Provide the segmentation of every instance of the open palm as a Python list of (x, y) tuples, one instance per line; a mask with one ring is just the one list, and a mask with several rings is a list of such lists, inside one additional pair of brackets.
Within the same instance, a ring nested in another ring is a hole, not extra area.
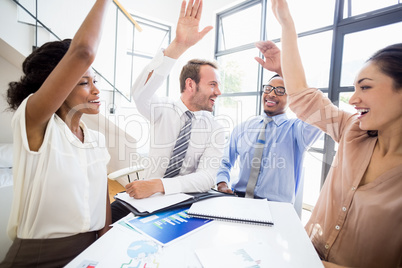
[(202, 12), (202, 0), (190, 0), (186, 10), (186, 1), (183, 1), (182, 4), (179, 18), (176, 31), (176, 41), (182, 46), (187, 48), (192, 46), (204, 37), (212, 28), (212, 26), (205, 27), (202, 31), (199, 31), (199, 24)]
[(255, 45), (261, 52), (264, 56), (265, 60), (261, 58), (257, 57), (255, 59), (266, 69), (273, 72), (280, 73), (281, 71), (281, 65), (280, 50), (276, 45), (276, 44), (271, 41), (267, 40), (269, 41), (260, 41), (255, 43)]

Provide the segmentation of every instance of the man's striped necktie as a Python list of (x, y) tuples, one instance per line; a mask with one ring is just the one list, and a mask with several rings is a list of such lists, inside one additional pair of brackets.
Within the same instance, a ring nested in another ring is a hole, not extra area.
[(176, 141), (170, 161), (167, 169), (163, 177), (168, 178), (176, 177), (179, 173), (183, 162), (185, 157), (189, 142), (191, 133), (192, 121), (192, 117), (195, 115), (189, 111), (185, 112), (187, 118), (184, 125), (181, 130)]

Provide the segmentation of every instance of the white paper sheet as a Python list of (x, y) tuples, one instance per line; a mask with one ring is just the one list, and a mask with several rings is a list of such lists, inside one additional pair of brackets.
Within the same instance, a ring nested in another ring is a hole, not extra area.
[(208, 248), (196, 249), (195, 252), (197, 256), (202, 264), (204, 268), (219, 268), (223, 267), (240, 268), (248, 268), (252, 267), (254, 268), (271, 267), (267, 264), (269, 263), (269, 259), (267, 259), (267, 253), (272, 249), (267, 243), (260, 241), (258, 242), (254, 241), (249, 243), (236, 244), (218, 247), (212, 247)]

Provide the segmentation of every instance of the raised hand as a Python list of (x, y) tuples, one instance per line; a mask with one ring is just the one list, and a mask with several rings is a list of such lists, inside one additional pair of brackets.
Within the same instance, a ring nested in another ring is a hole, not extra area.
[(186, 9), (186, 1), (184, 0), (182, 2), (180, 14), (176, 30), (176, 36), (169, 47), (165, 51), (165, 55), (174, 58), (178, 58), (182, 54), (189, 48), (194, 45), (204, 37), (213, 27), (209, 26), (205, 27), (202, 31), (199, 31), (199, 23), (201, 18), (203, 2), (202, 0), (190, 0)]
[(259, 41), (255, 43), (255, 45), (260, 51), (264, 56), (265, 60), (259, 57), (255, 57), (255, 60), (259, 63), (260, 63), (262, 67), (270, 71), (275, 72), (282, 76), (280, 52), (280, 50), (273, 41)]
[(288, 95), (302, 91), (308, 87), (297, 43), (297, 32), (286, 0), (271, 0), (272, 4), (272, 10), (282, 29), (282, 35), (281, 39), (282, 45), (281, 60), (280, 62), (282, 75), (280, 74), (284, 79), (286, 89)]

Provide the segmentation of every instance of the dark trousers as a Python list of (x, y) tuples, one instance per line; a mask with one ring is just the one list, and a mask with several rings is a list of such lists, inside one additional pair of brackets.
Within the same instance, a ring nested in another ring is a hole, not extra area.
[(97, 232), (89, 232), (87, 233), (82, 233), (68, 237), (47, 239), (22, 239), (16, 238), (10, 248), (2, 263), (0, 263), (0, 268), (32, 268), (36, 267), (41, 268), (51, 268), (62, 267), (66, 265), (96, 240), (97, 236)]
[(113, 223), (128, 215), (131, 211), (128, 209), (118, 201), (115, 201), (111, 203), (112, 220), (112, 224)]

